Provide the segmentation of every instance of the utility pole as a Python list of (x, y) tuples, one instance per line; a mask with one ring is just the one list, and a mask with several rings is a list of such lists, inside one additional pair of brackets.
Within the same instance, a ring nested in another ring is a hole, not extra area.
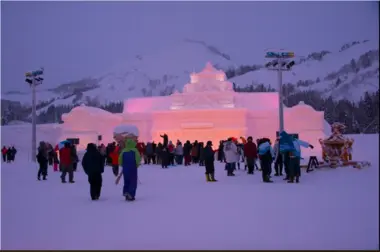
[(31, 157), (33, 162), (36, 162), (36, 150), (37, 146), (36, 141), (36, 118), (37, 120), (36, 111), (36, 86), (42, 84), (42, 83), (44, 79), (41, 77), (44, 73), (44, 69), (42, 68), (39, 70), (25, 73), (25, 78), (26, 76), (25, 82), (29, 84), (32, 89), (32, 141), (31, 145), (32, 151), (31, 150), (32, 157)]
[(290, 71), (295, 64), (294, 60), (289, 62), (288, 59), (295, 57), (293, 52), (277, 52), (269, 51), (271, 52), (267, 52), (265, 57), (268, 58), (275, 59), (265, 64), (265, 67), (269, 70), (277, 71), (278, 79), (279, 99), (278, 97), (279, 107), (279, 132), (280, 132), (284, 130), (284, 114), (283, 101), (282, 78), (282, 72), (285, 71)]

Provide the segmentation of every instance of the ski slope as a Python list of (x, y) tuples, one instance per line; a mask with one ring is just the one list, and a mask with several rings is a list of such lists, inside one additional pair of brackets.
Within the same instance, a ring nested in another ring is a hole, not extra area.
[[(250, 176), (241, 171), (236, 171), (237, 177), (227, 177), (221, 164), (216, 161), (216, 173), (217, 183), (205, 183), (204, 168), (196, 165), (189, 167), (177, 166), (165, 170), (155, 166), (143, 165), (139, 170), (140, 181), (135, 202), (126, 202), (121, 195), (122, 185), (115, 185), (111, 167), (106, 167), (103, 177), (103, 186), (101, 198), (98, 202), (90, 201), (88, 181), (81, 167), (75, 174), (75, 184), (60, 184), (59, 173), (54, 173), (50, 166), (48, 181), (36, 181), (37, 166), (29, 162), (25, 154), (19, 151), (14, 164), (1, 164), (2, 184), (1, 249), (91, 250), (158, 249), (229, 249), (233, 250), (254, 249), (303, 249), (307, 250), (342, 249), (379, 249), (379, 192), (378, 135), (354, 135), (354, 159), (372, 161), (372, 167), (359, 170), (352, 168), (324, 169), (302, 174), (301, 184), (286, 184), (281, 178), (273, 177), (274, 184), (265, 184), (260, 181), (261, 174), (257, 172)], [(15, 146), (20, 149), (26, 149), (29, 141), (24, 139)], [(17, 137), (7, 133), (3, 138)]]

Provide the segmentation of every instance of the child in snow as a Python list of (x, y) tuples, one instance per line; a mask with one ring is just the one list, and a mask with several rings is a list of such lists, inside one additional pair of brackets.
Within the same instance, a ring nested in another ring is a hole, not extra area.
[(138, 136), (138, 129), (134, 126), (129, 126), (124, 129), (126, 132), (122, 133), (124, 134), (125, 144), (119, 156), (119, 164), (122, 168), (122, 172), (118, 176), (116, 180), (116, 184), (118, 184), (122, 176), (124, 177), (123, 195), (127, 201), (134, 201), (136, 193), (138, 176), (137, 169), (139, 166), (141, 161), (141, 157), (139, 152), (136, 147)]

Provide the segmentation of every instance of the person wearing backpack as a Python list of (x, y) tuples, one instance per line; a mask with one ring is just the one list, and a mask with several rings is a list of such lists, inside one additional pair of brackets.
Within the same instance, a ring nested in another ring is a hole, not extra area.
[(273, 182), (270, 178), (271, 167), (273, 159), (274, 154), (271, 145), (270, 140), (266, 138), (264, 138), (259, 141), (258, 152), (261, 165), (262, 173), (262, 178), (264, 183), (273, 183)]

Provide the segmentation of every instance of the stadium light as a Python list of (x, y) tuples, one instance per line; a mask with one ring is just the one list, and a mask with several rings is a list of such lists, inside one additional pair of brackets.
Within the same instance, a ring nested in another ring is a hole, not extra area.
[(271, 51), (267, 52), (265, 57), (271, 59), (275, 59), (265, 64), (265, 67), (269, 70), (277, 71), (278, 75), (279, 97), (279, 132), (283, 131), (284, 129), (284, 125), (283, 104), (282, 79), (282, 72), (285, 71), (290, 71), (295, 64), (294, 60), (289, 62), (289, 59), (294, 58), (295, 55), (294, 52), (280, 52)]
[(42, 68), (35, 71), (25, 73), (25, 78), (26, 76), (25, 82), (29, 84), (29, 85), (32, 89), (32, 147), (32, 161), (36, 163), (36, 152), (37, 148), (36, 139), (36, 87), (37, 85), (41, 85), (44, 79), (41, 77), (44, 73), (44, 68)]

